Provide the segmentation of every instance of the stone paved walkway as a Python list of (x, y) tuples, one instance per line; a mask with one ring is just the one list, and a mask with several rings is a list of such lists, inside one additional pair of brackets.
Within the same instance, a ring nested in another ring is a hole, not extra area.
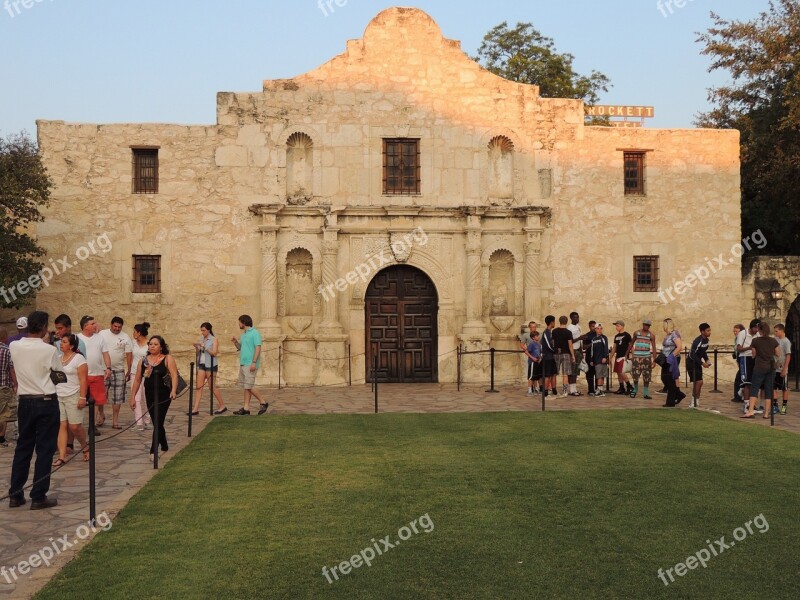
[[(28, 505), (10, 510), (5, 500), (0, 505), (0, 566), (9, 569), (45, 547), (52, 546), (51, 540), (67, 535), (70, 542), (87, 532), (78, 528), (88, 521), (88, 467), (79, 456), (52, 475), (51, 494), (59, 498), (59, 506), (50, 510), (30, 511)], [(388, 384), (379, 386), (379, 412), (444, 412), (541, 411), (541, 396), (529, 397), (520, 386), (500, 386), (497, 393), (486, 393), (486, 386), (468, 385), (459, 392), (454, 384), (427, 384), (407, 385)], [(97, 515), (104, 513), (113, 518), (127, 502), (155, 473), (148, 454), (151, 431), (141, 432), (132, 429), (112, 438), (118, 432), (103, 426), (97, 453)], [(323, 388), (295, 388), (263, 391), (270, 402), (269, 414), (374, 413), (374, 396), (370, 386), (359, 385), (351, 387)], [(0, 600), (28, 598), (45, 584), (87, 542), (83, 542), (55, 557), (50, 566), (41, 565), (10, 583), (0, 574)], [(666, 397), (655, 394), (651, 402), (609, 394), (604, 399), (590, 397), (547, 399), (546, 410), (629, 409), (660, 408)], [(732, 392), (728, 385), (718, 394), (704, 393), (700, 408), (741, 422), (743, 426), (769, 426), (769, 419), (740, 420), (741, 404), (729, 402)], [(191, 441), (187, 436), (186, 398), (181, 400), (171, 410), (167, 420), (167, 433), (171, 450), (160, 457), (160, 467)], [(6, 493), (15, 443), (11, 442), (8, 448), (0, 448), (0, 476), (2, 495)], [(790, 415), (775, 418), (775, 428), (800, 434), (800, 406), (789, 404), (794, 409)], [(241, 392), (237, 389), (223, 389), (223, 396), (229, 409), (241, 407)], [(206, 401), (205, 414), (193, 418), (193, 433), (198, 434), (210, 420)], [(130, 412), (124, 406), (122, 422), (131, 421)], [(686, 399), (677, 410), (688, 410)]]

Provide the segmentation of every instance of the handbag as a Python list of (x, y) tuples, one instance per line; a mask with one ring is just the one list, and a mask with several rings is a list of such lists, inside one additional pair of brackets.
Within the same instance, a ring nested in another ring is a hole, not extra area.
[[(178, 379), (176, 391), (176, 398), (179, 397), (187, 390), (188, 386), (186, 382), (178, 372)], [(168, 393), (171, 393), (172, 389), (171, 375), (168, 371), (163, 377), (162, 381)]]
[(667, 356), (662, 353), (661, 353), (655, 358), (655, 363), (660, 366), (663, 367), (667, 364)]
[(582, 359), (579, 365), (579, 370), (584, 373), (588, 373), (589, 367), (587, 363), (584, 359)]
[(67, 383), (67, 375), (62, 371), (57, 371), (51, 368), (50, 369), (50, 378), (54, 385), (64, 384)]
[(632, 369), (632, 361), (628, 359), (624, 359), (623, 367), (622, 372), (624, 374), (631, 373)]

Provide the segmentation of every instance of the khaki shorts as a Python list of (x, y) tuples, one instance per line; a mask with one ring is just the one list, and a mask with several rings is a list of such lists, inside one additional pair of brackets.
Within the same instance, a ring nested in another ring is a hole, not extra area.
[(245, 366), (240, 366), (238, 381), (239, 387), (246, 389), (252, 389), (255, 387), (255, 383), (257, 370), (250, 372), (250, 365)]
[(13, 422), (17, 420), (17, 400), (12, 388), (8, 387), (0, 388), (0, 423), (9, 422)]
[(78, 409), (79, 395), (77, 393), (72, 396), (58, 397), (60, 416), (60, 421), (66, 421), (71, 425), (82, 424), (85, 412), (83, 409)]

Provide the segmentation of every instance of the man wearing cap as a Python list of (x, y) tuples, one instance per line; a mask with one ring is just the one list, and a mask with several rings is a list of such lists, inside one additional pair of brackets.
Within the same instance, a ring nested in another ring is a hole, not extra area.
[(17, 379), (19, 399), (18, 412), (19, 434), (12, 465), (9, 493), (9, 508), (15, 508), (25, 504), (24, 489), (30, 473), (30, 464), (35, 450), (36, 457), (32, 487), (30, 493), (32, 511), (57, 506), (57, 499), (47, 497), (50, 485), (51, 464), (56, 450), (58, 433), (60, 425), (60, 412), (55, 387), (50, 377), (50, 370), (64, 371), (53, 346), (44, 342), (43, 337), (47, 332), (48, 313), (34, 310), (28, 317), (28, 336), (10, 347), (11, 358)]
[(630, 344), (627, 356), (632, 362), (633, 389), (630, 393), (630, 398), (635, 398), (638, 392), (639, 378), (642, 377), (643, 381), (644, 400), (651, 400), (652, 398), (649, 394), (649, 387), (652, 369), (654, 368), (656, 355), (656, 347), (655, 336), (650, 330), (651, 320), (645, 319), (643, 322), (642, 329), (636, 331), (632, 337), (632, 343)]
[(614, 338), (610, 362), (613, 366), (613, 372), (617, 374), (619, 382), (619, 389), (613, 393), (620, 395), (628, 395), (633, 391), (633, 387), (630, 382), (625, 370), (625, 363), (627, 359), (628, 351), (632, 339), (630, 334), (625, 331), (625, 323), (621, 319), (614, 322), (617, 333)]
[(26, 337), (28, 333), (28, 321), (26, 317), (22, 316), (23, 317), (18, 318), (16, 322), (17, 334), (9, 337), (7, 341), (7, 345), (10, 346), (14, 342), (18, 341)]

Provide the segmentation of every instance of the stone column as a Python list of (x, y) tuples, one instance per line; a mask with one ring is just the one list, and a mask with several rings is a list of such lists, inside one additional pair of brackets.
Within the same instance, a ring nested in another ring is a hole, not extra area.
[[(330, 289), (329, 286), (335, 283), (338, 277), (337, 269), (338, 255), (338, 229), (325, 229), (323, 234), (322, 251), (322, 289)], [(334, 287), (334, 293), (323, 298), (323, 317), (319, 332), (329, 334), (342, 334), (342, 327), (338, 320), (338, 293)]]
[[(347, 292), (338, 292), (334, 286), (334, 293), (322, 298), (322, 321), (318, 328), (316, 339), (317, 344), (316, 351), (317, 359), (315, 384), (323, 386), (334, 385), (345, 385), (347, 381), (346, 336), (338, 319), (339, 295)], [(338, 261), (339, 241), (336, 214), (326, 216), (326, 225), (323, 230), (322, 253), (322, 286), (325, 290), (338, 279)], [(341, 299), (345, 302), (345, 295)]]
[(524, 307), (525, 311), (524, 318), (526, 322), (535, 317), (541, 320), (544, 316), (540, 315), (541, 305), (541, 285), (540, 264), (541, 238), (542, 230), (538, 228), (525, 228), (527, 240), (525, 248), (524, 293)]
[(260, 289), (261, 295), (261, 312), (258, 327), (262, 334), (271, 337), (281, 335), (281, 327), (277, 320), (277, 234), (278, 226), (262, 226), (258, 228), (262, 232), (261, 245), (261, 252), (262, 256), (261, 265)]
[(472, 214), (467, 216), (466, 239), (466, 321), (463, 328), (463, 333), (467, 335), (483, 334), (487, 332), (485, 324), (482, 319), (481, 257), (481, 228), (479, 215)]

